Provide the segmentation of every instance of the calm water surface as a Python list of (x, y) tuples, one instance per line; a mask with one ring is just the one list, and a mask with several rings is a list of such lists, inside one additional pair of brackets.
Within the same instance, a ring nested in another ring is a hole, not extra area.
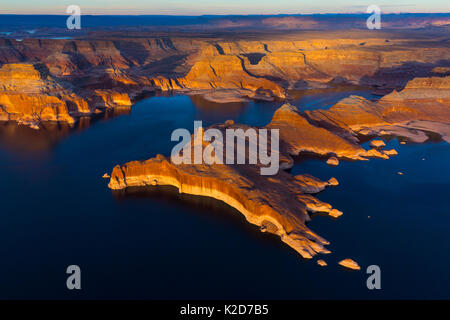
[[(256, 103), (217, 105), (203, 101), (198, 97), (175, 96), (152, 98), (139, 102), (127, 113), (106, 120), (82, 121), (75, 130), (62, 127), (37, 131), (11, 124), (0, 124), (0, 198), (1, 202), (0, 245), (0, 298), (307, 298), (450, 298), (450, 231), (450, 202), (448, 197), (450, 152), (449, 145), (441, 142), (400, 145), (396, 139), (388, 143), (401, 153), (389, 161), (347, 162), (331, 169), (322, 160), (301, 158), (292, 170), (294, 174), (309, 173), (325, 180), (334, 175), (340, 182), (340, 186), (321, 193), (317, 196), (345, 213), (338, 221), (325, 216), (315, 216), (309, 224), (312, 229), (330, 241), (333, 254), (322, 256), (330, 265), (325, 268), (318, 267), (313, 259), (308, 262), (274, 236), (260, 233), (256, 227), (249, 225), (237, 211), (218, 201), (178, 194), (172, 189), (136, 189), (125, 192), (111, 192), (101, 176), (119, 163), (151, 157), (158, 153), (169, 154), (171, 149), (170, 134), (174, 129), (182, 127), (192, 130), (193, 120), (204, 120), (204, 126), (229, 119), (252, 125), (266, 125), (280, 103)], [(374, 99), (367, 90), (326, 91), (296, 97), (293, 103), (301, 109), (326, 108), (353, 93)], [(82, 291), (72, 293), (66, 289), (66, 266), (78, 264), (82, 270)], [(380, 265), (382, 273), (382, 291), (367, 291), (365, 268), (372, 264)], [(364, 269), (359, 272), (345, 271), (335, 263), (344, 258), (354, 258)]]

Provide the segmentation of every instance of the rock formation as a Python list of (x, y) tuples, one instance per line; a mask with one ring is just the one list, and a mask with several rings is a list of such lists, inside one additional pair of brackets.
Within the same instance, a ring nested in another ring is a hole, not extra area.
[(377, 139), (376, 140), (372, 140), (370, 143), (371, 146), (375, 148), (381, 148), (386, 146), (385, 142), (383, 140)]
[(330, 216), (334, 218), (338, 218), (343, 215), (343, 212), (340, 211), (336, 209), (332, 209), (329, 213)]
[(327, 159), (326, 163), (331, 166), (338, 166), (339, 164), (339, 160), (335, 157), (331, 157)]
[(359, 270), (361, 269), (357, 262), (351, 259), (345, 259), (341, 261), (340, 260), (339, 265), (340, 265), (346, 268), (354, 270)]
[(328, 266), (327, 265), (327, 264), (324, 260), (320, 259), (318, 261), (317, 259), (317, 264), (322, 267)]
[(38, 123), (41, 121), (57, 121), (74, 122), (73, 118), (70, 114), (69, 110), (80, 113), (89, 112), (89, 108), (83, 99), (65, 90), (60, 84), (49, 77), (40, 73), (33, 65), (27, 64), (9, 64), (3, 66), (0, 70), (0, 120), (17, 120), (28, 123)]
[(308, 152), (324, 156), (331, 155), (335, 155), (339, 157), (353, 159), (361, 159), (360, 155), (364, 154), (365, 150), (361, 148), (358, 144), (348, 140), (326, 129), (311, 124), (305, 117), (301, 115), (297, 108), (289, 104), (285, 104), (275, 112), (272, 120), (267, 127), (273, 129), (280, 129), (280, 137), (283, 142), (283, 146), (289, 154), (297, 155), (303, 152)]

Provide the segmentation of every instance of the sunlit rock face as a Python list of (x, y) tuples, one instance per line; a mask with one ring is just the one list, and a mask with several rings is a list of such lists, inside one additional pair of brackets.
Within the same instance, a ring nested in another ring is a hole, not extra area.
[(131, 101), (129, 95), (111, 90), (101, 90), (85, 91), (77, 90), (68, 83), (50, 75), (48, 70), (45, 66), (38, 64), (5, 64), (0, 69), (0, 120), (15, 120), (23, 124), (39, 127), (42, 122), (51, 121), (74, 123), (79, 117), (89, 115), (97, 108), (105, 109), (120, 106), (131, 106)]
[[(430, 65), (442, 63), (450, 58), (449, 50), (437, 45), (424, 51), (414, 47), (414, 41), (394, 40), (387, 42), (383, 39), (356, 33), (347, 39), (337, 35), (338, 39), (332, 39), (321, 34), (315, 34), (316, 38), (311, 38), (307, 33), (297, 36), (281, 36), (276, 41), (269, 36), (262, 40), (252, 40), (216, 41), (212, 44), (201, 44), (195, 54), (191, 54), (187, 60), (192, 67), (186, 76), (171, 79), (158, 77), (158, 82), (164, 90), (175, 89), (199, 89), (208, 90), (228, 88), (237, 88), (251, 90), (266, 90), (266, 96), (282, 97), (286, 95), (283, 89), (301, 89), (323, 85), (336, 81), (373, 86), (379, 90), (389, 91), (403, 86), (411, 77), (432, 74)], [(306, 40), (299, 40), (302, 36)]]
[(359, 145), (339, 136), (328, 130), (311, 124), (301, 115), (297, 108), (289, 104), (285, 104), (279, 109), (275, 113), (271, 122), (267, 127), (280, 129), (280, 137), (284, 143), (283, 144), (290, 154), (297, 155), (302, 152), (308, 152), (323, 156), (330, 155), (336, 155), (340, 157), (354, 159), (361, 159), (361, 155), (365, 152)]
[(212, 52), (216, 49), (215, 47), (204, 50), (187, 75), (183, 78), (178, 79), (178, 83), (183, 87), (194, 89), (204, 89), (209, 90), (218, 88), (221, 89), (240, 89), (249, 90), (250, 93), (265, 90), (269, 96), (273, 95), (277, 97), (285, 98), (284, 88), (274, 82), (264, 78), (258, 78), (251, 75), (245, 70), (244, 63), (244, 58), (236, 55), (225, 55), (218, 52)]
[(75, 94), (64, 88), (61, 84), (46, 73), (45, 68), (38, 70), (39, 66), (35, 66), (31, 64), (6, 64), (0, 70), (0, 120), (18, 120), (27, 123), (38, 123), (42, 121), (61, 121), (73, 123), (74, 119), (71, 114), (78, 113), (89, 113), (89, 107), (85, 100)]
[(94, 103), (96, 108), (110, 108), (122, 106), (131, 106), (132, 103), (128, 94), (117, 92), (110, 90), (95, 90), (95, 101)]

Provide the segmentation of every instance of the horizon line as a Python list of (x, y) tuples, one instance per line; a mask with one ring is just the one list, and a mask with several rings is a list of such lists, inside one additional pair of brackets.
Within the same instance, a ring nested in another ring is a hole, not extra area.
[[(83, 16), (179, 16), (190, 17), (213, 16), (277, 16), (300, 16), (323, 15), (346, 15), (367, 14), (371, 14), (363, 11), (358, 12), (345, 12), (305, 13), (268, 13), (240, 14), (189, 14), (185, 15), (181, 14), (141, 14), (127, 13), (121, 14), (117, 13), (92, 13), (80, 14)], [(0, 13), (0, 16), (13, 15), (24, 15), (31, 16), (35, 15), (50, 16), (71, 16), (67, 13)], [(450, 12), (388, 12), (383, 14), (385, 15), (415, 14), (450, 14)]]

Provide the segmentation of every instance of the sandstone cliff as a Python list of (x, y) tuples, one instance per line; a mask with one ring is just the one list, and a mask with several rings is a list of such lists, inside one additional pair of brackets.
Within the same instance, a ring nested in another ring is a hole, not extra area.
[(84, 91), (76, 90), (73, 86), (66, 82), (49, 75), (45, 67), (39, 65), (27, 64), (5, 64), (0, 69), (0, 121), (15, 120), (23, 124), (38, 128), (42, 122), (49, 121), (58, 121), (70, 123), (74, 123), (77, 118), (84, 115), (89, 115), (94, 112), (96, 108), (109, 108), (119, 106), (130, 106), (131, 102), (128, 94), (116, 92), (112, 90), (102, 90)]
[(27, 123), (38, 123), (41, 121), (62, 121), (74, 123), (74, 119), (70, 113), (88, 113), (89, 109), (88, 105), (83, 99), (68, 91), (59, 83), (47, 75), (41, 73), (32, 64), (9, 64), (3, 66), (0, 70), (0, 120), (18, 120)]

